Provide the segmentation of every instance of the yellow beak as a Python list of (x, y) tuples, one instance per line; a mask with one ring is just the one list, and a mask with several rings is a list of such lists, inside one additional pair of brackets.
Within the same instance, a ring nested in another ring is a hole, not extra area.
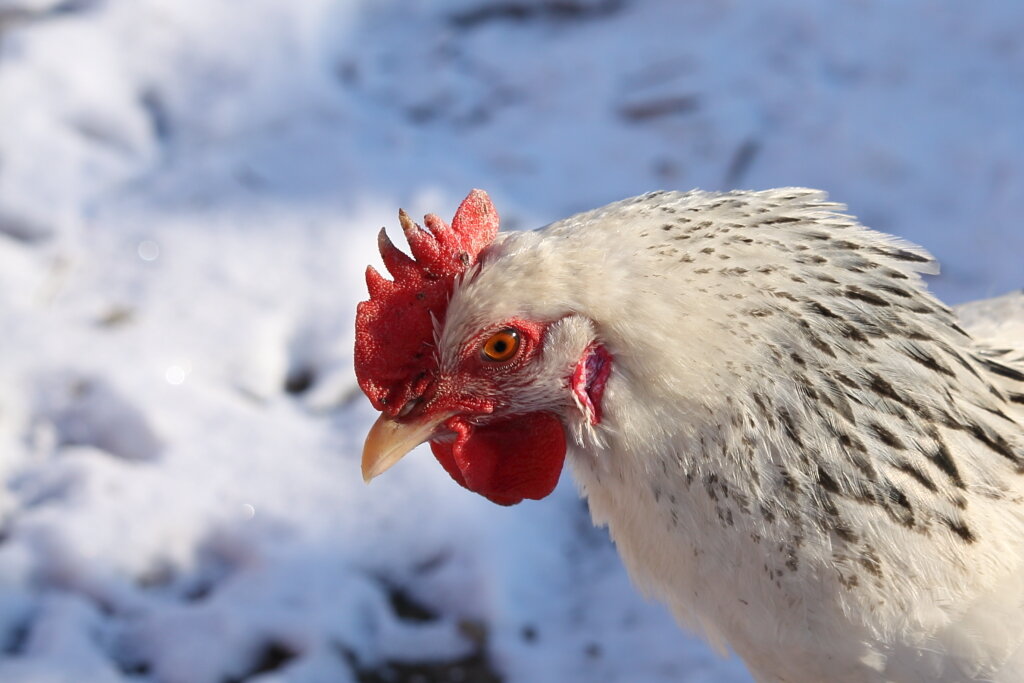
[(401, 422), (382, 414), (373, 425), (368, 434), (364, 446), (362, 458), (362, 473), (364, 481), (368, 483), (398, 462), (401, 458), (418, 445), (430, 439), (439, 425), (449, 418), (452, 414), (433, 415), (419, 421)]

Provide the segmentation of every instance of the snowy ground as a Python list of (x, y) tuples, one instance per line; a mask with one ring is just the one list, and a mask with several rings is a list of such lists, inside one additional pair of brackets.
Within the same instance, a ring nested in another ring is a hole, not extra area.
[(490, 190), (508, 228), (527, 228), (645, 190), (810, 185), (826, 189), (868, 224), (928, 246), (945, 264), (933, 288), (954, 304), (1024, 285), (1024, 3), (855, 1), (743, 3), (720, 0), (279, 0), (0, 0), (0, 473), (0, 681), (148, 681), (173, 683), (386, 681), (633, 682), (749, 680), (736, 660), (723, 660), (677, 630), (664, 610), (634, 593), (604, 532), (593, 529), (568, 477), (546, 501), (501, 509), (455, 486), (429, 456), (411, 457), (368, 488), (359, 479), (358, 450), (372, 416), (351, 372), (352, 320), (378, 228), (395, 224), (397, 207), (449, 216), (471, 186)]

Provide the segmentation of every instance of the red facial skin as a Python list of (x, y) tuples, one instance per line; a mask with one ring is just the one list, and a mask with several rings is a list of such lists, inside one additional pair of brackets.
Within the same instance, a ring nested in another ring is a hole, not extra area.
[(356, 320), (355, 366), (358, 383), (376, 409), (395, 417), (410, 400), (422, 395), (436, 369), (433, 359), (433, 319), (442, 320), (455, 279), (475, 263), (481, 252), (494, 238), (498, 231), (498, 215), (486, 193), (474, 189), (461, 204), (450, 226), (434, 214), (426, 217), (427, 230), (421, 229), (404, 212), (400, 213), (402, 228), (412, 253), (411, 257), (396, 249), (382, 229), (378, 241), (383, 263), (394, 280), (388, 280), (370, 266), (365, 275), (371, 299), (358, 304)]
[[(500, 379), (518, 372), (540, 352), (546, 326), (528, 321), (514, 320), (483, 332), (465, 346), (455, 373), (438, 381), (425, 398), (421, 415), (457, 412), (443, 424), (453, 439), (442, 438), (431, 440), (431, 449), (440, 463), (456, 482), (498, 504), (511, 505), (526, 499), (539, 499), (548, 495), (557, 484), (564, 461), (566, 449), (564, 429), (558, 416), (549, 412), (501, 415)], [(484, 357), (480, 349), (491, 334), (505, 328), (517, 330), (519, 337), (518, 352), (506, 362), (495, 362)]]
[[(539, 499), (549, 494), (557, 484), (566, 453), (565, 430), (557, 414), (550, 412), (511, 414), (503, 409), (502, 377), (514, 374), (534, 359), (542, 347), (546, 325), (517, 319), (486, 330), (465, 346), (457, 370), (450, 376), (440, 376), (433, 342), (434, 321), (442, 323), (456, 278), (469, 271), (498, 233), (498, 214), (486, 193), (473, 189), (459, 207), (450, 226), (436, 216), (426, 216), (426, 231), (400, 211), (400, 219), (412, 256), (401, 253), (381, 231), (378, 244), (385, 267), (394, 279), (389, 281), (372, 268), (366, 270), (370, 300), (359, 303), (356, 320), (355, 367), (358, 383), (376, 408), (400, 423), (451, 415), (443, 423), (445, 433), (431, 438), (431, 447), (438, 460), (458, 483), (502, 505), (515, 504), (526, 498)], [(590, 348), (565, 384), (589, 414), (592, 425), (600, 421), (600, 400), (610, 363), (595, 362)], [(487, 361), (479, 351), (489, 335), (504, 327), (513, 327), (521, 334), (519, 351), (506, 362)]]
[[(513, 505), (525, 499), (541, 499), (550, 494), (558, 482), (566, 454), (565, 429), (558, 415), (542, 411), (501, 416), (500, 376), (513, 374), (534, 360), (542, 347), (546, 326), (527, 321), (515, 320), (482, 333), (465, 347), (457, 375), (440, 381), (436, 392), (424, 405), (424, 414), (459, 411), (443, 423), (451, 438), (431, 440), (431, 448), (436, 458), (457, 483), (501, 505)], [(571, 376), (566, 378), (566, 390), (574, 393), (586, 411), (591, 425), (601, 422), (601, 399), (612, 365), (611, 356), (603, 346), (595, 342), (588, 347)], [(503, 363), (486, 359), (480, 351), (486, 339), (498, 329), (512, 328), (519, 333), (520, 346), (514, 357)], [(489, 386), (485, 397), (480, 396), (479, 388), (470, 396), (459, 391), (460, 386), (480, 386), (481, 381)]]

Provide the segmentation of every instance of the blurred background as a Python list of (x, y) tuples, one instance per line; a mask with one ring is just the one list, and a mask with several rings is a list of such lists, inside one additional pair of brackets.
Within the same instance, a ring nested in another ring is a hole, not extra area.
[(568, 475), (547, 500), (501, 509), (457, 487), (425, 451), (366, 488), (359, 479), (358, 454), (372, 415), (351, 373), (354, 313), (380, 225), (397, 226), (397, 208), (449, 217), (471, 187), (490, 191), (507, 229), (528, 229), (607, 202), (654, 189), (757, 189), (794, 184), (822, 188), (868, 225), (922, 244), (944, 264), (931, 286), (950, 304), (991, 296), (1024, 286), (1024, 5), (1015, 1), (590, 0), (0, 0), (0, 475), (0, 681), (302, 682), (747, 681), (737, 661), (718, 657), (632, 588), (604, 531), (593, 529)]

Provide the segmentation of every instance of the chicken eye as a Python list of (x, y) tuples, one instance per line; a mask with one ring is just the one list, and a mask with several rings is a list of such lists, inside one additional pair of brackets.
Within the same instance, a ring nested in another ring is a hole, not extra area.
[(487, 339), (483, 345), (481, 351), (482, 355), (486, 360), (498, 362), (506, 361), (510, 359), (517, 353), (520, 342), (518, 332), (513, 329), (507, 328), (497, 332)]

